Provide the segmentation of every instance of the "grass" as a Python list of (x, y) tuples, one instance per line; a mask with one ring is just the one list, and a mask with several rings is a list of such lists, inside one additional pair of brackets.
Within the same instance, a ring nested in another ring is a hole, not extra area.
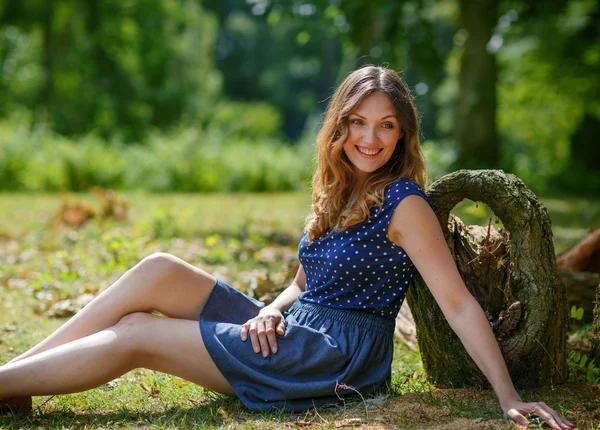
[[(131, 205), (129, 220), (124, 222), (94, 220), (79, 230), (62, 227), (52, 228), (50, 222), (59, 207), (60, 197), (55, 195), (0, 194), (0, 297), (2, 301), (0, 316), (0, 362), (5, 362), (41, 340), (66, 320), (51, 316), (58, 301), (73, 301), (86, 292), (95, 294), (114, 282), (122, 273), (146, 255), (159, 250), (170, 252), (218, 276), (250, 294), (269, 299), (269, 288), (287, 285), (295, 273), (296, 248), (304, 218), (310, 206), (309, 194), (185, 195), (125, 194)], [(470, 389), (437, 389), (427, 382), (418, 354), (396, 341), (394, 357), (391, 396), (367, 399), (367, 414), (362, 401), (341, 407), (296, 413), (273, 412), (249, 413), (238, 400), (217, 395), (178, 378), (146, 370), (136, 370), (110, 383), (83, 393), (35, 399), (36, 412), (29, 416), (0, 416), (0, 428), (231, 428), (259, 428), (304, 427), (333, 429), (342, 427), (381, 428), (510, 428), (514, 426), (504, 420), (495, 396), (490, 391)], [(548, 403), (584, 428), (596, 428), (600, 423), (600, 391), (598, 386), (574, 382), (569, 385), (549, 387), (542, 390), (521, 392), (524, 398)], [(589, 199), (542, 199), (554, 223), (554, 241), (557, 252), (566, 249), (585, 236), (588, 227), (600, 225), (600, 202)], [(486, 206), (463, 202), (454, 210), (465, 222), (485, 225), (490, 210)], [(98, 203), (88, 195), (75, 195), (75, 199)], [(260, 287), (248, 292), (251, 281)]]

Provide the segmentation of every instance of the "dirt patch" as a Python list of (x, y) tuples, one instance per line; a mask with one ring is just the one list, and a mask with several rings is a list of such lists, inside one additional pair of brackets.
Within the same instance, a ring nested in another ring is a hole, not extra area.
[[(418, 429), (510, 429), (525, 428), (504, 418), (498, 402), (493, 392), (488, 390), (466, 389), (445, 389), (419, 393), (412, 393), (390, 398), (380, 406), (369, 405), (369, 417), (352, 423), (356, 427), (373, 429), (377, 428)], [(562, 413), (580, 429), (593, 429), (600, 428), (600, 386), (581, 384), (571, 384), (552, 388), (542, 388), (521, 393), (525, 400), (544, 402)], [(342, 419), (334, 418), (334, 427), (345, 427), (349, 422), (343, 422), (350, 415), (358, 417), (360, 409), (356, 408)], [(530, 417), (530, 428), (550, 428), (538, 418)]]

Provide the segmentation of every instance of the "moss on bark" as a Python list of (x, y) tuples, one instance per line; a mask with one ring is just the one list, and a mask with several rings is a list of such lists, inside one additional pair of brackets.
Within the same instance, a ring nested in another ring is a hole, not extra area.
[[(519, 178), (499, 170), (461, 170), (445, 176), (432, 184), (427, 193), (433, 205), (447, 242), (465, 284), (485, 311), (516, 387), (532, 387), (552, 383), (566, 382), (567, 371), (565, 354), (568, 313), (565, 288), (560, 280), (556, 266), (550, 219), (545, 208)], [(419, 345), (425, 370), (435, 383), (451, 386), (478, 386), (487, 384), (486, 379), (466, 352), (459, 339), (453, 332), (421, 277), (416, 273), (407, 298), (415, 320)], [(465, 198), (487, 204), (504, 223), (503, 230), (485, 235), (450, 215), (450, 210)]]

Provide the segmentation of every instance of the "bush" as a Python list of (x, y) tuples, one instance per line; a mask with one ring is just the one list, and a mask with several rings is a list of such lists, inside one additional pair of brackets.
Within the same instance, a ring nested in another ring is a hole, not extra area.
[(65, 189), (76, 191), (86, 191), (95, 186), (120, 190), (144, 190), (154, 192), (229, 192), (242, 191), (247, 192), (300, 190), (308, 186), (312, 170), (311, 163), (312, 150), (305, 145), (291, 146), (273, 140), (241, 138), (224, 135), (219, 129), (201, 130), (191, 128), (175, 130), (167, 134), (153, 132), (144, 145), (125, 145), (116, 141), (106, 142), (92, 135), (86, 136), (76, 141), (59, 136), (43, 128), (35, 129), (26, 118), (20, 121), (0, 121), (0, 190), (55, 191)]

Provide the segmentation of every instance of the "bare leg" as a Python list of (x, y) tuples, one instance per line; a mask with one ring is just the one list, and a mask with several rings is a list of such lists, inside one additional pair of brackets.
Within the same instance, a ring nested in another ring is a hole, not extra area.
[(156, 310), (170, 317), (197, 321), (201, 311), (216, 281), (214, 277), (176, 257), (165, 253), (157, 253), (145, 258), (121, 277), (51, 335), (25, 353), (8, 362), (14, 363), (20, 360), (50, 349), (101, 331), (116, 324), (123, 316), (136, 312), (150, 312)]
[[(233, 394), (232, 388), (216, 367), (205, 348), (196, 321), (160, 317), (145, 313), (134, 313), (125, 317), (116, 325), (100, 332), (68, 343), (11, 364), (0, 367), (0, 397), (63, 394), (91, 389), (109, 381), (139, 366), (175, 375), (207, 388), (226, 394)], [(240, 341), (240, 347), (251, 347)]]

